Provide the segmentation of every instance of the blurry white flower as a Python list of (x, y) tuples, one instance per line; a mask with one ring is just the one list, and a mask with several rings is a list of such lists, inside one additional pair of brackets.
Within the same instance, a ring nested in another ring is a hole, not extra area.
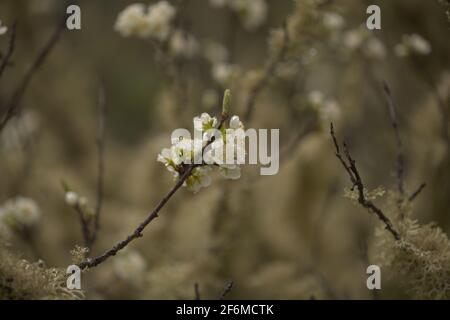
[(202, 188), (206, 188), (211, 184), (212, 180), (211, 176), (210, 175), (211, 168), (207, 166), (203, 166), (205, 167), (199, 167), (194, 169), (191, 174), (185, 182), (184, 186), (185, 185), (189, 191), (193, 191), (191, 192), (196, 193)]
[(132, 4), (127, 7), (121, 12), (119, 14), (115, 24), (115, 30), (125, 37), (136, 36), (144, 38), (149, 36), (151, 32), (150, 23), (146, 11), (145, 5), (141, 4)]
[(172, 55), (179, 56), (187, 58), (191, 58), (197, 54), (198, 48), (198, 43), (194, 36), (186, 33), (181, 30), (176, 30), (172, 35), (170, 39), (170, 48)]
[(219, 83), (225, 86), (229, 84), (231, 82), (239, 76), (240, 70), (238, 66), (230, 64), (225, 63), (222, 63), (214, 65), (212, 70), (213, 78)]
[(31, 227), (39, 220), (40, 216), (40, 211), (35, 201), (29, 198), (19, 196), (15, 198), (8, 200), (0, 209), (0, 217), (6, 225), (14, 226), (22, 226)]
[(165, 40), (169, 34), (171, 26), (170, 25), (171, 21), (176, 14), (175, 8), (166, 1), (162, 1), (149, 6), (147, 11), (146, 5), (140, 4), (132, 4), (127, 7), (121, 12), (119, 14), (114, 28), (123, 36), (127, 37), (131, 36), (135, 36), (143, 38), (152, 37), (156, 38), (160, 40)]
[(339, 29), (343, 27), (345, 25), (345, 21), (343, 17), (340, 15), (336, 13), (332, 12), (328, 12), (323, 15), (323, 23), (325, 27), (331, 30)]
[(239, 166), (235, 165), (233, 166), (222, 166), (220, 167), (220, 171), (224, 177), (228, 179), (235, 180), (239, 179), (241, 176), (241, 169)]
[(230, 122), (230, 128), (232, 129), (236, 129), (243, 128), (243, 125), (238, 116), (235, 115), (231, 117)]
[(20, 116), (16, 117), (9, 122), (2, 133), (0, 137), (2, 146), (6, 149), (11, 150), (18, 149), (22, 149), (23, 145), (27, 143), (39, 127), (39, 117), (35, 112), (31, 111), (24, 111)]
[(113, 266), (115, 274), (120, 278), (127, 281), (135, 282), (140, 280), (143, 274), (147, 268), (147, 264), (145, 260), (139, 252), (132, 250), (124, 250), (126, 251), (121, 251), (113, 261)]
[(371, 37), (367, 42), (364, 47), (364, 51), (366, 55), (372, 58), (379, 59), (384, 59), (386, 55), (386, 50), (384, 44), (379, 40), (377, 38)]
[(218, 122), (218, 121), (216, 117), (212, 117), (207, 113), (203, 113), (198, 117), (194, 117), (193, 121), (194, 125), (194, 129), (200, 131), (204, 131), (215, 128), (217, 126)]
[(226, 48), (221, 44), (217, 42), (209, 40), (204, 43), (203, 47), (204, 54), (207, 59), (213, 64), (216, 64), (225, 62), (228, 58), (228, 52)]
[(325, 99), (323, 93), (319, 91), (315, 90), (313, 91), (312, 91), (308, 94), (308, 98), (309, 102), (313, 104), (314, 105), (319, 105), (323, 104), (323, 103)]
[(253, 30), (261, 26), (265, 22), (267, 15), (267, 5), (265, 0), (234, 0), (230, 2), (230, 7), (237, 12), (240, 17), (245, 28), (249, 30)]
[(166, 39), (170, 31), (170, 24), (176, 13), (176, 9), (167, 1), (161, 1), (153, 5), (150, 5), (148, 11), (148, 18), (150, 22), (150, 31), (151, 35), (161, 40)]
[(78, 194), (72, 191), (69, 191), (65, 193), (65, 202), (70, 206), (74, 206), (78, 205), (79, 201), (79, 197)]
[(346, 47), (351, 50), (354, 50), (360, 47), (366, 38), (367, 34), (360, 28), (348, 31), (344, 34), (343, 42), (345, 46)]
[(325, 98), (322, 92), (318, 91), (313, 91), (308, 94), (308, 99), (312, 106), (313, 110), (317, 111), (316, 112), (323, 127), (328, 127), (330, 122), (335, 121), (339, 119), (341, 113), (339, 104), (334, 100)]
[(424, 39), (424, 38), (417, 34), (404, 34), (402, 38), (401, 42), (395, 46), (394, 51), (397, 56), (401, 57), (405, 57), (411, 54), (426, 55), (431, 54), (431, 46), (428, 41)]
[(1, 19), (0, 21), (0, 36), (6, 34), (7, 30), (8, 32), (8, 28), (7, 26), (3, 26), (2, 23)]

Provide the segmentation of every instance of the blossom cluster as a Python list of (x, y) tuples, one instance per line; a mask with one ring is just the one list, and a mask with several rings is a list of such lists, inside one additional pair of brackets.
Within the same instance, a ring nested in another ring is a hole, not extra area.
[(197, 54), (199, 46), (196, 38), (192, 35), (180, 29), (173, 29), (172, 24), (176, 14), (176, 8), (166, 1), (161, 1), (148, 6), (138, 3), (129, 5), (119, 14), (115, 24), (115, 30), (125, 37), (129, 37), (134, 36), (145, 39), (152, 39), (163, 42), (168, 41), (168, 49), (173, 56), (185, 58), (191, 58)]
[(316, 91), (311, 91), (308, 95), (308, 101), (313, 110), (317, 113), (322, 128), (326, 128), (330, 122), (333, 122), (339, 119), (341, 114), (341, 110), (339, 104), (335, 100), (330, 98), (326, 98), (324, 94), (320, 91), (314, 90)]
[(401, 42), (395, 46), (394, 50), (396, 55), (399, 57), (405, 57), (413, 54), (422, 55), (427, 55), (431, 53), (431, 46), (428, 41), (421, 36), (417, 34), (404, 34), (402, 38)]
[(17, 198), (10, 199), (5, 202), (0, 208), (0, 223), (12, 228), (16, 228), (31, 227), (36, 224), (40, 217), (40, 211), (38, 206), (34, 200), (32, 199), (20, 196), (15, 197)]
[(166, 1), (161, 1), (148, 7), (143, 4), (138, 3), (132, 4), (127, 7), (121, 12), (119, 14), (115, 24), (115, 30), (125, 37), (134, 36), (142, 38), (149, 38), (149, 37), (161, 40), (167, 39), (171, 29), (171, 23), (176, 13), (176, 9), (171, 4)]
[(165, 165), (168, 171), (172, 173), (175, 179), (179, 178), (185, 171), (188, 166), (200, 160), (200, 164), (194, 168), (183, 185), (196, 194), (201, 188), (205, 188), (210, 185), (212, 180), (211, 175), (214, 167), (218, 168), (220, 172), (225, 178), (235, 180), (240, 178), (241, 174), (241, 169), (239, 165), (245, 161), (241, 158), (245, 156), (245, 136), (244, 127), (238, 116), (232, 116), (228, 123), (224, 123), (219, 127), (219, 120), (215, 117), (210, 116), (207, 112), (193, 119), (194, 129), (197, 133), (193, 139), (186, 137), (177, 138), (172, 140), (172, 146), (169, 148), (164, 148), (158, 156), (157, 160)]
[(242, 22), (243, 26), (248, 30), (254, 30), (258, 28), (263, 25), (266, 20), (267, 16), (267, 4), (265, 0), (210, 0), (211, 5), (215, 7), (227, 7), (237, 13)]

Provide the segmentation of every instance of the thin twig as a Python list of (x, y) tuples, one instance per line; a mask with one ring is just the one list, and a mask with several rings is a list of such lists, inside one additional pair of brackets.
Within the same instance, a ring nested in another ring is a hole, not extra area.
[(412, 193), (410, 197), (408, 199), (409, 202), (411, 202), (415, 200), (417, 196), (421, 193), (426, 186), (426, 183), (422, 183), (416, 191)]
[(400, 240), (400, 235), (393, 226), (390, 220), (383, 212), (383, 211), (373, 204), (373, 202), (367, 199), (365, 195), (365, 188), (359, 172), (356, 166), (356, 162), (351, 156), (347, 146), (344, 141), (344, 152), (346, 160), (344, 158), (341, 154), (339, 144), (336, 138), (334, 131), (333, 125), (331, 122), (330, 129), (330, 133), (336, 150), (335, 154), (342, 164), (349, 175), (351, 181), (353, 185), (351, 189), (357, 188), (358, 194), (358, 202), (365, 208), (376, 215), (384, 224), (386, 229), (391, 233), (396, 240)]
[(219, 300), (224, 300), (227, 295), (229, 294), (232, 289), (234, 284), (233, 281), (230, 281), (225, 287), (222, 293), (219, 298)]
[(84, 245), (86, 248), (90, 248), (91, 240), (91, 236), (89, 228), (89, 221), (86, 217), (86, 215), (83, 209), (81, 208), (79, 204), (78, 204), (72, 208), (78, 213), (80, 224), (83, 237)]
[(54, 32), (37, 56), (35, 60), (25, 74), (19, 84), (14, 91), (9, 103), (7, 104), (6, 111), (2, 118), (0, 122), (0, 133), (11, 118), (18, 114), (20, 111), (21, 106), (20, 104), (25, 93), (30, 83), (34, 76), (45, 61), (58, 41), (65, 27), (65, 20), (59, 23)]
[(200, 292), (198, 283), (196, 283), (195, 282), (194, 287), (195, 300), (201, 300)]
[(105, 92), (104, 82), (102, 80), (100, 84), (98, 103), (98, 130), (96, 142), (97, 147), (98, 159), (97, 184), (97, 193), (95, 210), (95, 214), (94, 227), (90, 241), (90, 246), (91, 248), (97, 238), (98, 233), (100, 228), (100, 217), (102, 208), (104, 193), (104, 160), (105, 138), (105, 125), (107, 113), (106, 97)]
[[(154, 209), (150, 212), (145, 220), (135, 229), (133, 233), (129, 235), (123, 240), (117, 243), (110, 249), (95, 258), (89, 258), (85, 261), (79, 264), (80, 269), (89, 269), (97, 266), (116, 254), (134, 240), (143, 236), (142, 232), (151, 222), (159, 216), (159, 212), (184, 183), (190, 175), (193, 170), (202, 164), (191, 164), (186, 167), (184, 172), (176, 183), (172, 188), (160, 201)], [(220, 128), (227, 119), (228, 115), (222, 113), (220, 122), (217, 128)], [(203, 152), (210, 144), (214, 142), (215, 137), (212, 137), (203, 148)]]
[(2, 59), (0, 65), (0, 78), (2, 77), (3, 73), (8, 65), (10, 64), (10, 60), (14, 52), (16, 39), (17, 23), (18, 25), (17, 21), (15, 21), (12, 26), (9, 41), (8, 49), (5, 55)]
[(394, 130), (397, 147), (397, 162), (396, 166), (397, 186), (400, 195), (399, 204), (400, 207), (405, 194), (404, 187), (404, 162), (403, 143), (400, 135), (398, 122), (397, 115), (397, 111), (394, 103), (393, 102), (391, 91), (386, 82), (383, 81), (383, 90), (384, 94), (387, 104), (389, 112), (391, 123)]

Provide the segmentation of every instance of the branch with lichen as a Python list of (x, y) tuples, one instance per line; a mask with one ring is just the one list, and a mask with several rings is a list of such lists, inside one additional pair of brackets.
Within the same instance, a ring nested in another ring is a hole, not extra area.
[(335, 134), (333, 125), (331, 122), (330, 128), (330, 132), (335, 148), (335, 154), (348, 174), (353, 185), (351, 189), (354, 190), (356, 187), (358, 194), (358, 203), (369, 211), (375, 214), (381, 222), (385, 225), (385, 229), (391, 233), (395, 240), (400, 240), (401, 238), (399, 233), (394, 227), (391, 221), (380, 208), (377, 207), (371, 200), (367, 199), (365, 190), (366, 190), (358, 169), (357, 170), (356, 162), (351, 156), (346, 143), (344, 142), (343, 146), (344, 150), (344, 155), (342, 155), (338, 141)]

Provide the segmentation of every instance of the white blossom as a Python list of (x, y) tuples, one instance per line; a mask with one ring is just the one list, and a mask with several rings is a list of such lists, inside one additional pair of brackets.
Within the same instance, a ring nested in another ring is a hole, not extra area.
[(238, 66), (226, 63), (220, 63), (215, 65), (214, 64), (212, 71), (213, 77), (218, 83), (226, 86), (228, 84), (238, 77), (240, 71)]
[(431, 53), (431, 46), (428, 41), (424, 39), (424, 38), (417, 34), (404, 34), (402, 38), (401, 42), (394, 47), (395, 54), (399, 57), (405, 57), (411, 55), (409, 54), (427, 55)]
[(170, 39), (170, 50), (173, 55), (188, 58), (192, 58), (197, 54), (198, 50), (198, 43), (194, 36), (186, 33), (181, 30), (176, 30), (172, 35)]
[(65, 202), (70, 206), (74, 206), (78, 205), (79, 201), (79, 195), (76, 193), (72, 191), (69, 191), (65, 193)]
[(325, 27), (331, 30), (340, 29), (345, 25), (345, 21), (343, 17), (340, 15), (336, 13), (332, 12), (328, 12), (323, 15), (323, 23)]
[(3, 25), (2, 26), (2, 22), (0, 19), (0, 36), (6, 34), (8, 30), (8, 27)]
[(116, 21), (115, 28), (121, 35), (126, 37), (133, 36), (144, 38), (152, 37), (161, 40), (165, 40), (170, 32), (171, 26), (170, 24), (176, 12), (175, 8), (166, 1), (161, 1), (150, 6), (147, 9), (145, 5), (137, 3), (130, 5), (120, 12)]
[(266, 21), (267, 15), (267, 5), (265, 0), (235, 0), (230, 3), (232, 9), (234, 9), (239, 15), (245, 28), (249, 30), (253, 30), (259, 27)]
[[(183, 184), (188, 190), (196, 193), (201, 189), (209, 186), (212, 180), (211, 175), (213, 169), (218, 167), (220, 172), (225, 178), (232, 179), (239, 179), (241, 175), (241, 170), (239, 166), (246, 153), (245, 148), (245, 135), (244, 126), (239, 117), (235, 115), (231, 117), (229, 123), (224, 123), (218, 129), (218, 120), (207, 113), (203, 113), (199, 116), (193, 118), (194, 130), (202, 132), (201, 138), (190, 139), (185, 137), (179, 138), (173, 138), (171, 147), (163, 149), (157, 157), (157, 161), (163, 163), (168, 171), (172, 173), (175, 179), (179, 178), (185, 171), (188, 165), (194, 163), (199, 164), (191, 172)], [(212, 135), (205, 135), (205, 131), (210, 131), (213, 129), (220, 134), (215, 137), (214, 141), (211, 141)], [(201, 161), (197, 162), (202, 155)], [(208, 149), (203, 148), (208, 145)]]
[(145, 260), (139, 252), (132, 250), (121, 251), (113, 262), (113, 268), (116, 275), (120, 278), (124, 280), (137, 283), (147, 268), (147, 264)]
[(384, 45), (379, 39), (372, 37), (366, 42), (364, 49), (365, 54), (370, 57), (376, 59), (384, 59), (386, 55), (386, 50)]
[(15, 227), (16, 226), (23, 226), (30, 227), (37, 223), (40, 217), (40, 211), (38, 206), (35, 201), (29, 198), (19, 196), (15, 198), (8, 200), (0, 209), (0, 217), (5, 224)]

